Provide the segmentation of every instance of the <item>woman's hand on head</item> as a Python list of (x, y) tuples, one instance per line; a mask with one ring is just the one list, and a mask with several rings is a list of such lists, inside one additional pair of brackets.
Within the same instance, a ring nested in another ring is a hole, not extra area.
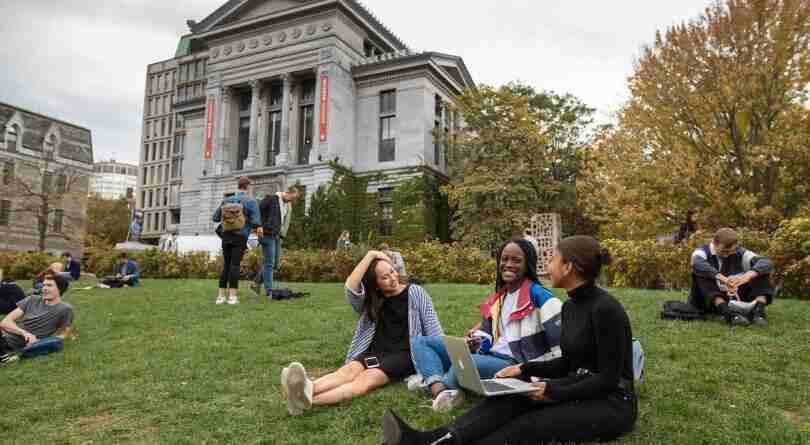
[(372, 260), (377, 259), (385, 260), (389, 260), (389, 258), (387, 255), (380, 251), (375, 250), (372, 250), (368, 251), (367, 256), (371, 257)]
[(495, 378), (514, 378), (519, 377), (522, 373), (521, 369), (521, 365), (513, 365), (502, 369), (495, 374)]

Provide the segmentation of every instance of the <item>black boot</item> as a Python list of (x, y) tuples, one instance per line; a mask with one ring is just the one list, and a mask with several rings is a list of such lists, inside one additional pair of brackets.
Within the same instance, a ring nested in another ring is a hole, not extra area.
[(730, 309), (727, 302), (723, 302), (716, 306), (719, 313), (724, 317), (728, 324), (732, 326), (748, 326), (750, 323), (747, 318), (740, 314), (736, 311)]
[(426, 432), (416, 431), (399, 418), (393, 411), (389, 410), (382, 419), (384, 445), (450, 445), (455, 444), (455, 439), (448, 429), (444, 428)]
[(765, 313), (765, 304), (758, 302), (752, 310), (751, 315), (751, 322), (755, 325), (761, 327), (768, 327), (768, 322)]

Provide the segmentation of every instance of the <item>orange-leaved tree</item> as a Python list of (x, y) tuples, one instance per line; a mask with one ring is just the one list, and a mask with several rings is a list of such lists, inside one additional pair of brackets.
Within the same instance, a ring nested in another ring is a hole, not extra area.
[(577, 185), (588, 214), (600, 222), (604, 235), (625, 238), (639, 238), (659, 234), (673, 226), (690, 209), (697, 209), (699, 222), (706, 226), (747, 226), (772, 232), (781, 219), (792, 216), (810, 203), (810, 124), (808, 96), (810, 77), (810, 0), (731, 0), (712, 4), (698, 18), (656, 34), (654, 42), (644, 49), (629, 80), (630, 99), (619, 112), (616, 126), (600, 135)]

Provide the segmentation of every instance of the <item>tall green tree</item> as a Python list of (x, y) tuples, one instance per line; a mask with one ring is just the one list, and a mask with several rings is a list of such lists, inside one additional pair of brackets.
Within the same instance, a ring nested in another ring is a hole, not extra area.
[(575, 184), (580, 164), (581, 151), (589, 146), (593, 110), (571, 95), (559, 95), (552, 92), (539, 92), (524, 84), (512, 83), (498, 88), (484, 86), (467, 91), (458, 98), (457, 110), (465, 126), (445, 141), (449, 145), (451, 181), (444, 189), (454, 210), (452, 225), (455, 237), (468, 244), (488, 248), (525, 229), (533, 213), (560, 212), (565, 215), (565, 227), (572, 230), (578, 217)]
[(810, 0), (729, 0), (712, 4), (698, 18), (656, 34), (653, 42), (643, 50), (629, 83), (631, 98), (618, 114), (618, 126), (603, 133), (596, 144), (579, 188), (589, 214), (602, 223), (605, 235), (626, 238), (648, 237), (672, 229), (689, 209), (698, 209), (699, 223), (706, 226), (736, 225), (772, 231), (780, 220), (793, 215), (810, 202), (810, 111), (807, 106), (810, 77)]
[(104, 199), (97, 196), (90, 196), (87, 201), (87, 234), (85, 238), (85, 244), (99, 242), (109, 245), (113, 245), (126, 240), (131, 219), (131, 213), (126, 199)]

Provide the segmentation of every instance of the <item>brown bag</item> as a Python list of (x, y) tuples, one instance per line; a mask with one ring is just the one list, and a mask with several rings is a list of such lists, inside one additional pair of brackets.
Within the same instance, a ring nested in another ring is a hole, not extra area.
[(246, 222), (243, 206), (241, 202), (225, 202), (221, 207), (223, 231), (227, 232), (240, 230), (245, 226)]

